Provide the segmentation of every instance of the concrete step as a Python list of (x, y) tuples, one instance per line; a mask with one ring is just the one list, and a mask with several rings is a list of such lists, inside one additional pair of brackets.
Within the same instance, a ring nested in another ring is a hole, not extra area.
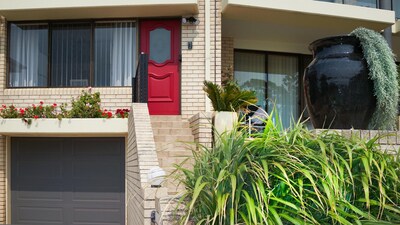
[(182, 121), (182, 116), (180, 115), (160, 115), (156, 116), (152, 115), (151, 117), (150, 115), (150, 119), (152, 122), (161, 121)]
[(167, 151), (169, 150), (163, 150), (157, 151), (157, 155), (162, 158), (185, 158), (192, 157), (192, 152), (191, 150), (179, 149), (175, 149), (177, 150), (173, 150)]
[[(192, 163), (192, 152), (195, 148), (194, 141), (194, 137), (192, 134), (192, 130), (188, 121), (187, 120), (183, 120), (181, 116), (151, 116), (151, 123), (153, 131), (154, 139), (156, 145), (157, 155), (161, 167), (169, 174), (176, 169), (174, 165), (179, 165), (183, 162), (185, 162), (183, 166), (188, 169)], [(184, 188), (181, 184), (179, 187), (175, 181), (167, 181), (165, 185), (168, 189), (168, 193), (178, 193)]]
[(155, 136), (162, 135), (187, 135), (192, 133), (192, 130), (189, 128), (155, 128), (153, 129), (153, 133)]
[(155, 143), (156, 144), (156, 148), (160, 147), (179, 148), (187, 148), (192, 146), (192, 143), (191, 142), (187, 143), (189, 142), (164, 142), (160, 141)]
[(151, 124), (153, 129), (160, 128), (189, 128), (189, 122), (179, 121), (152, 121)]
[(154, 136), (154, 140), (157, 144), (157, 142), (168, 142), (166, 143), (175, 142), (194, 142), (194, 138), (193, 135), (156, 135)]

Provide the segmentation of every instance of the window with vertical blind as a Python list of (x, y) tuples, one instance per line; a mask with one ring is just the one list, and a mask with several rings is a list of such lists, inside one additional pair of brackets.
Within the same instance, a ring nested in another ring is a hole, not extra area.
[(9, 72), (8, 87), (78, 87), (95, 86), (99, 87), (118, 86), (131, 86), (131, 81), (135, 71), (137, 50), (136, 43), (136, 29), (134, 21), (76, 21), (70, 22), (24, 23), (10, 23), (9, 30), (10, 45), (9, 50)]
[(300, 90), (301, 84), (301, 80), (304, 69), (311, 60), (311, 56), (305, 55), (276, 53), (257, 51), (234, 50), (234, 78), (242, 88), (255, 91), (258, 99), (257, 105), (270, 113), (275, 106), (282, 121), (284, 127), (289, 127), (292, 119), (297, 120), (304, 106), (301, 99), (302, 94)]

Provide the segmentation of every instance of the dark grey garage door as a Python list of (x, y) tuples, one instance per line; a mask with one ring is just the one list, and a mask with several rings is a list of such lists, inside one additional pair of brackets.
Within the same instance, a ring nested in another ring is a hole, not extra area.
[(11, 214), (12, 224), (37, 224), (46, 225), (50, 224), (77, 225), (109, 225), (124, 224), (125, 218), (124, 147), (124, 138), (11, 138)]

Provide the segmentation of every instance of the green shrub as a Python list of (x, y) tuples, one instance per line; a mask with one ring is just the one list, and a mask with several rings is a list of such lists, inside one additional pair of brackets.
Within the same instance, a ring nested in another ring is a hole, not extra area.
[(231, 111), (236, 112), (240, 109), (257, 102), (257, 97), (253, 91), (245, 90), (241, 90), (239, 86), (235, 82), (231, 81), (227, 82), (223, 87), (219, 85), (209, 81), (204, 81), (204, 85), (203, 89), (206, 93), (212, 104), (214, 111)]
[(377, 138), (367, 141), (355, 137), (346, 138), (332, 131), (326, 131), (319, 133), (309, 131), (299, 124), (288, 130), (282, 130), (269, 120), (263, 133), (257, 134), (249, 140), (245, 132), (235, 131), (222, 135), (220, 144), (212, 148), (204, 148), (194, 152), (194, 166), (192, 170), (177, 168), (185, 175), (180, 179), (186, 186), (186, 191), (180, 201), (186, 207), (187, 213), (182, 219), (182, 224), (189, 220), (193, 220), (197, 224), (347, 224), (400, 224), (399, 187), (400, 164), (395, 156), (381, 152), (376, 144)]
[(68, 114), (68, 117), (73, 118), (102, 118), (102, 113), (100, 105), (101, 100), (100, 98), (100, 94), (99, 92), (95, 92), (94, 94), (84, 91), (82, 91), (81, 95), (76, 99), (72, 99), (71, 103), (72, 107)]

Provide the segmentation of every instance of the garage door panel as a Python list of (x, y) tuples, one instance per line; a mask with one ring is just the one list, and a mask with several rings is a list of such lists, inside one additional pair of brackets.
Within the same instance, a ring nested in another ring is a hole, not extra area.
[(24, 178), (38, 179), (42, 178), (47, 179), (61, 179), (62, 177), (62, 166), (60, 162), (50, 161), (52, 162), (44, 161), (21, 161), (23, 162), (19, 162), (18, 169), (17, 173), (18, 173), (19, 178), (23, 179)]
[(50, 201), (63, 201), (63, 188), (59, 186), (56, 187), (52, 186), (27, 186), (25, 187), (20, 187), (16, 193), (16, 199), (19, 201), (45, 201), (43, 200)]
[[(87, 225), (109, 224), (124, 224), (125, 218), (125, 191), (124, 138), (11, 138), (11, 187), (12, 223), (23, 224), (83, 224)], [(41, 147), (35, 150), (32, 146)]]
[(102, 192), (98, 191), (100, 192), (74, 192), (72, 199), (73, 197), (73, 202), (88, 202), (93, 203), (100, 202), (105, 204), (108, 203), (113, 204), (118, 203), (124, 199), (121, 199), (125, 196), (120, 196), (113, 194), (116, 192)]
[[(36, 160), (40, 161), (57, 160), (57, 161), (61, 160), (63, 156), (62, 152), (63, 148), (62, 142), (55, 140), (50, 140), (43, 143), (44, 141), (33, 138), (13, 138), (13, 140), (28, 140), (24, 142), (17, 141), (13, 143), (16, 150), (14, 153), (18, 154), (19, 159), (22, 161), (26, 160), (31, 161), (36, 161)], [(51, 149), (51, 151), (48, 150)]]
[(121, 216), (121, 210), (117, 208), (91, 209), (93, 208), (74, 208), (73, 213), (74, 211), (74, 224), (85, 223), (85, 224), (89, 223), (92, 224), (117, 224)]
[(121, 170), (121, 166), (116, 162), (108, 162), (108, 161), (103, 163), (94, 161), (82, 161), (78, 162), (75, 162), (73, 166), (73, 174), (74, 178), (81, 178), (102, 179), (108, 179), (112, 180), (119, 179), (121, 178), (119, 176), (115, 177), (116, 173), (118, 175)]
[(63, 224), (63, 208), (59, 207), (60, 208), (52, 207), (20, 207), (18, 208), (19, 216), (20, 220), (16, 223), (38, 224)]
[[(79, 158), (82, 158), (82, 156), (101, 157), (119, 156), (123, 155), (122, 152), (116, 151), (114, 150), (117, 148), (121, 148), (124, 143), (124, 142), (119, 143), (115, 143), (115, 141), (108, 139), (86, 138), (87, 139), (75, 140), (73, 142), (74, 147), (73, 154), (75, 156), (79, 156)], [(95, 147), (93, 144), (94, 140), (96, 143)]]

